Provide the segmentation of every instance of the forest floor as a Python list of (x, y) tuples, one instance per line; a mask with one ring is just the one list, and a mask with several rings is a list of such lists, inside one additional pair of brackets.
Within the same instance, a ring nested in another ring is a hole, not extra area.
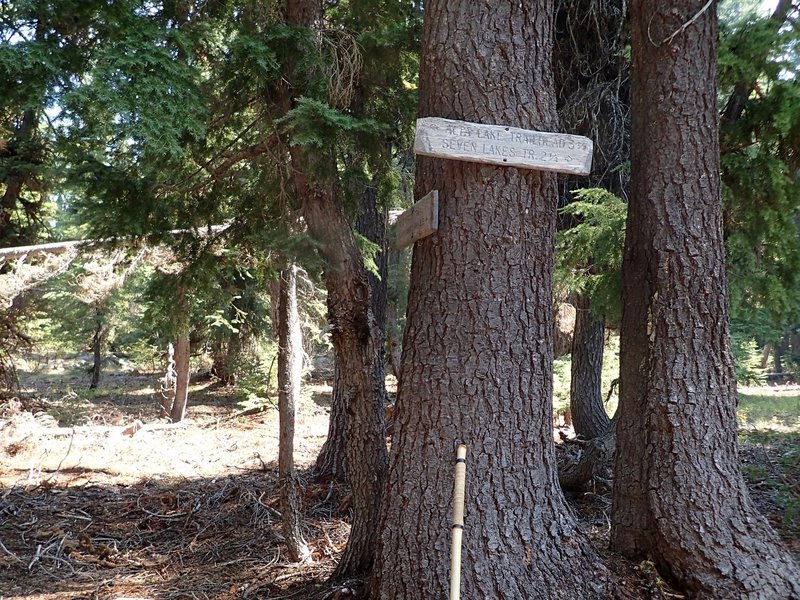
[[(160, 415), (153, 388), (158, 376), (122, 369), (107, 373), (98, 392), (75, 392), (86, 385), (84, 374), (61, 363), (36, 367), (35, 374), (22, 373), (23, 395), (0, 400), (0, 600), (152, 599), (345, 598), (348, 582), (334, 587), (326, 583), (349, 532), (346, 487), (311, 483), (308, 473), (327, 432), (332, 373), (318, 373), (306, 387), (299, 409), (295, 453), (303, 482), (303, 524), (314, 561), (308, 564), (291, 563), (285, 555), (280, 534), (277, 479), (277, 409), (241, 416), (240, 394), (209, 379), (192, 384), (188, 419), (171, 426)], [(799, 559), (800, 553), (800, 390), (787, 390), (777, 418), (743, 423), (740, 444), (743, 465), (754, 499)], [(573, 510), (631, 598), (660, 599), (683, 597), (664, 584), (651, 563), (633, 564), (605, 550), (608, 541), (610, 498), (600, 491), (569, 499)], [(774, 390), (748, 390), (750, 404), (761, 406), (760, 399), (782, 394)]]

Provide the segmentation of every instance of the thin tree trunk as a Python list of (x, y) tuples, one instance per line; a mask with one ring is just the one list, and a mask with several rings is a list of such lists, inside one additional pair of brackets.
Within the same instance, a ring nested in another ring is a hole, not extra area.
[(765, 343), (765, 344), (762, 350), (762, 355), (760, 363), (760, 368), (765, 370), (768, 366), (769, 357), (773, 350), (773, 345), (770, 343)]
[(162, 411), (161, 416), (170, 416), (175, 397), (177, 376), (176, 371), (176, 366), (174, 357), (175, 351), (173, 344), (169, 342), (167, 350), (167, 363), (164, 376), (159, 383), (159, 392), (161, 396), (160, 403)]
[(176, 389), (170, 415), (171, 421), (175, 423), (182, 421), (185, 416), (188, 402), (188, 394), (190, 374), (190, 345), (188, 332), (177, 335), (175, 347)]
[(95, 329), (92, 342), (93, 357), (92, 376), (91, 375), (90, 389), (97, 389), (100, 380), (103, 360), (102, 351), (106, 335), (106, 328), (104, 323), (101, 309), (97, 307), (94, 308), (95, 318)]
[[(463, 598), (609, 598), (609, 574), (568, 510), (557, 481), (552, 428), (552, 283), (557, 181), (550, 173), (418, 157), (415, 195), (440, 190), (439, 232), (415, 244), (391, 465), (381, 524), (381, 544), (372, 591), (374, 598), (411, 600), (447, 597), (449, 577), (449, 549), (453, 463), (458, 443), (467, 444), (467, 490), (461, 590)], [(426, 2), (420, 81), (420, 116), (436, 116), (552, 131), (556, 123), (550, 56), (552, 48), (552, 1), (479, 3), (470, 0), (433, 0)]]
[(773, 372), (779, 375), (784, 372), (783, 359), (786, 348), (786, 343), (785, 338), (781, 338), (774, 346), (773, 357)]
[(301, 530), (300, 523), (301, 505), (299, 495), (299, 485), (294, 467), (293, 453), (296, 407), (299, 399), (303, 356), (301, 331), (297, 306), (296, 283), (296, 267), (292, 265), (282, 270), (280, 277), (280, 288), (278, 308), (278, 393), (279, 415), (279, 477), (281, 494), (280, 498), (283, 533), (289, 557), (294, 561), (305, 561), (310, 557), (310, 553)]
[(172, 406), (170, 416), (173, 423), (181, 422), (185, 416), (187, 407), (190, 373), (190, 350), (188, 304), (183, 286), (179, 284), (176, 296), (176, 314), (180, 327), (175, 346), (175, 360), (176, 382), (175, 395)]
[(406, 298), (400, 296), (407, 294), (408, 284), (406, 274), (405, 260), (402, 250), (398, 249), (392, 244), (387, 244), (387, 274), (390, 270), (394, 273), (392, 290), (387, 289), (387, 309), (386, 328), (388, 363), (392, 373), (399, 382), (401, 370), (400, 366), (402, 346), (402, 331), (398, 334), (400, 314), (398, 314), (401, 307), (405, 305)]
[(621, 380), (612, 516), (612, 547), (636, 559), (651, 557), (666, 578), (693, 597), (715, 599), (800, 598), (800, 571), (751, 501), (741, 473), (736, 441), (736, 391), (728, 328), (727, 297), (719, 181), (718, 118), (716, 100), (716, 4), (695, 0), (665, 4), (637, 0), (632, 5), (633, 97), (633, 178), (623, 270), (624, 306), (621, 333)]
[(602, 436), (608, 430), (610, 420), (605, 411), (602, 398), (601, 383), (603, 354), (605, 338), (604, 320), (595, 318), (591, 311), (589, 298), (581, 293), (576, 300), (576, 320), (573, 341), (571, 363), (570, 408), (573, 426), (576, 434), (587, 440)]

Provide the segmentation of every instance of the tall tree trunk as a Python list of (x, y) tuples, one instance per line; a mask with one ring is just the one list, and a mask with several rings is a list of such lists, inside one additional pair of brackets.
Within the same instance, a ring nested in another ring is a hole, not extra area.
[(175, 360), (176, 382), (175, 395), (172, 406), (170, 416), (173, 423), (181, 422), (185, 416), (187, 406), (190, 374), (190, 349), (189, 326), (189, 308), (184, 286), (179, 285), (176, 295), (176, 315), (180, 326), (175, 345)]
[(278, 373), (279, 435), (279, 477), (281, 494), (280, 498), (283, 532), (289, 557), (294, 561), (304, 561), (309, 558), (310, 552), (300, 529), (300, 509), (299, 486), (293, 460), (293, 449), (296, 408), (300, 393), (303, 355), (302, 340), (297, 304), (296, 283), (296, 267), (292, 265), (282, 270), (280, 277), (280, 288), (278, 308)]
[[(371, 593), (377, 598), (410, 600), (446, 597), (448, 586), (453, 453), (461, 441), (468, 446), (466, 517), (463, 548), (462, 593), (464, 598), (609, 598), (608, 574), (568, 510), (557, 481), (552, 428), (552, 281), (557, 181), (550, 173), (420, 157), (417, 163), (416, 195), (440, 190), (439, 232), (415, 244), (391, 465), (381, 524), (381, 547)], [(551, 65), (553, 3), (549, 1), (484, 3), (467, 0), (433, 0), (426, 2), (420, 81), (420, 114), (551, 131), (556, 122)]]
[(103, 358), (102, 353), (107, 330), (104, 323), (102, 311), (99, 307), (94, 307), (95, 319), (95, 328), (92, 341), (93, 360), (92, 373), (90, 385), (90, 389), (97, 389), (101, 375)]
[[(327, 264), (324, 279), (328, 294), (327, 300), (329, 321), (333, 326), (331, 335), (336, 361), (339, 365), (345, 416), (346, 454), (348, 479), (351, 489), (353, 519), (347, 544), (333, 577), (344, 577), (369, 572), (373, 562), (382, 487), (388, 463), (384, 422), (384, 385), (381, 361), (381, 339), (372, 309), (371, 289), (362, 257), (342, 208), (334, 156), (324, 150), (294, 145), (290, 147), (294, 188), (311, 235), (318, 241)], [(286, 0), (288, 25), (307, 27), (318, 33), (322, 25), (322, 2), (318, 0)], [(291, 107), (293, 89), (286, 88), (283, 107), (288, 111)], [(293, 66), (288, 65), (288, 80), (294, 79)]]
[(604, 320), (598, 319), (592, 314), (589, 298), (584, 294), (579, 294), (576, 303), (576, 319), (573, 340), (571, 363), (570, 408), (573, 426), (576, 434), (587, 440), (602, 436), (607, 430), (610, 424), (610, 420), (605, 411), (602, 397), (601, 384), (603, 354), (605, 338)]
[(726, 280), (721, 219), (715, 46), (717, 38), (716, 4), (695, 0), (664, 4), (638, 0), (633, 3), (633, 74), (632, 187), (623, 270), (624, 305), (621, 334), (621, 390), (613, 500), (612, 547), (633, 558), (652, 557), (664, 575), (683, 591), (701, 598), (794, 598), (800, 596), (800, 572), (764, 518), (754, 509), (741, 474), (736, 442), (736, 388), (729, 341)]
[[(377, 342), (381, 351), (375, 368), (381, 370), (376, 376), (383, 382), (385, 378), (385, 343), (388, 265), (387, 256), (387, 214), (378, 208), (377, 186), (369, 185), (363, 191), (356, 228), (357, 232), (381, 247), (380, 254), (376, 258), (379, 277), (372, 273), (367, 274), (371, 291), (371, 301), (379, 338)], [(343, 389), (340, 366), (336, 362), (328, 434), (326, 440), (315, 462), (314, 476), (317, 481), (344, 481), (346, 477), (346, 425), (345, 406), (342, 400)], [(385, 388), (382, 388), (383, 402), (385, 403)]]

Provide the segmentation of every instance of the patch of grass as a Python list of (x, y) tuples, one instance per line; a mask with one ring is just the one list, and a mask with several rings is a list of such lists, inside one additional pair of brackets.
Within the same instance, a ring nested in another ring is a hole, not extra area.
[(737, 414), (740, 426), (752, 428), (783, 428), (800, 431), (800, 395), (774, 392), (767, 388), (759, 388), (757, 392), (740, 393)]

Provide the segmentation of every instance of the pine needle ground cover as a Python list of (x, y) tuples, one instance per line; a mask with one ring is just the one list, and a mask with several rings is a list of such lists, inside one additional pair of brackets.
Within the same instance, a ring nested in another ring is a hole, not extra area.
[[(158, 418), (152, 375), (121, 369), (107, 375), (101, 388), (90, 394), (78, 392), (85, 370), (76, 365), (21, 373), (33, 396), (0, 400), (0, 598), (34, 600), (212, 598), (334, 598), (344, 588), (327, 584), (349, 534), (348, 490), (345, 486), (313, 483), (308, 472), (325, 437), (333, 373), (318, 373), (304, 386), (295, 449), (303, 483), (303, 527), (315, 560), (310, 564), (291, 563), (286, 556), (280, 526), (277, 466), (277, 409), (242, 416), (239, 391), (204, 379), (192, 383), (189, 420), (175, 427)], [(788, 414), (800, 396), (760, 387), (743, 395), (740, 414), (753, 405), (748, 414), (773, 415), (753, 422), (796, 419), (780, 428), (741, 429), (741, 456), (754, 499), (796, 554), (800, 553), (797, 485), (800, 475), (798, 410)], [(609, 493), (598, 489), (569, 499), (575, 513), (609, 566), (620, 575), (626, 598), (681, 598), (663, 582), (651, 563), (634, 564), (608, 552)]]

